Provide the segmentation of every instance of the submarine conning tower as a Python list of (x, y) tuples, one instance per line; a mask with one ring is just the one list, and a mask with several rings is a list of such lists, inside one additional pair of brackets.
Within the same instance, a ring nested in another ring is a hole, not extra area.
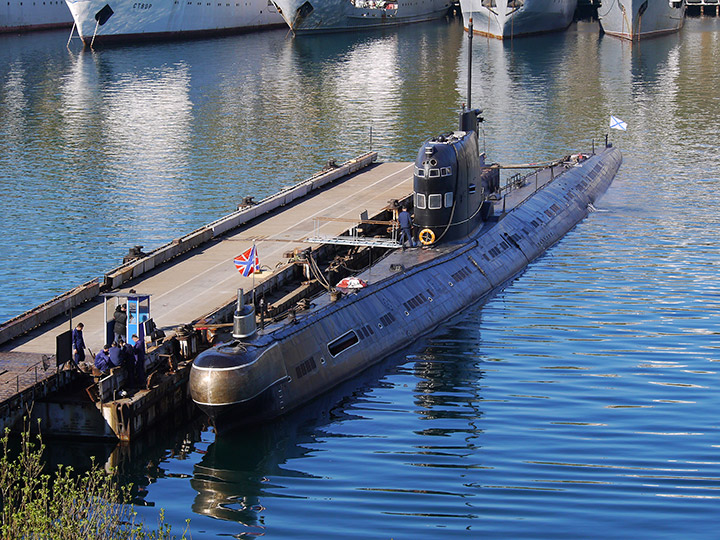
[(415, 163), (414, 174), (414, 222), (420, 232), (419, 238), (423, 245), (458, 240), (468, 236), (488, 216), (492, 207), (489, 202), (483, 205), (489, 195), (499, 188), (499, 170), (486, 168), (484, 153), (480, 155), (478, 140), (478, 124), (482, 121), (480, 108), (469, 110), (464, 108), (460, 114), (459, 130), (442, 134), (427, 140), (420, 149)]

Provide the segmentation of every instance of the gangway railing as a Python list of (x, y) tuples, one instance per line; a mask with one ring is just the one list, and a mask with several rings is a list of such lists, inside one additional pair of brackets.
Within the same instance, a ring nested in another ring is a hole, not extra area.
[[(338, 218), (318, 216), (313, 219), (314, 227), (313, 235), (307, 238), (307, 242), (325, 244), (371, 247), (396, 248), (402, 247), (399, 241), (400, 232), (400, 228), (397, 221), (389, 221), (360, 219)], [(349, 228), (347, 235), (334, 236), (324, 235), (320, 234), (320, 228), (327, 222), (342, 222), (355, 225)], [(372, 237), (362, 236), (362, 225), (383, 225), (389, 227), (390, 238), (384, 237)]]

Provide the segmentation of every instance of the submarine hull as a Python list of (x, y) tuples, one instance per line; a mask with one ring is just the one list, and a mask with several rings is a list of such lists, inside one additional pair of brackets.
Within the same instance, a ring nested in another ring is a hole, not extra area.
[(587, 215), (592, 204), (603, 195), (611, 183), (622, 161), (621, 151), (609, 146), (578, 163), (567, 163), (558, 174), (551, 170), (552, 180), (534, 190), (530, 182), (516, 193), (517, 203), (482, 224), (469, 236), (461, 241), (404, 252), (397, 250), (359, 276), (370, 285), (335, 301), (327, 293), (314, 300), (315, 307), (292, 320), (273, 324), (249, 343), (235, 342), (201, 354), (194, 362), (190, 378), (190, 390), (193, 400), (214, 420), (217, 427), (261, 422), (283, 414), (307, 402), (413, 342), (470, 305), (487, 300), (560, 239)]

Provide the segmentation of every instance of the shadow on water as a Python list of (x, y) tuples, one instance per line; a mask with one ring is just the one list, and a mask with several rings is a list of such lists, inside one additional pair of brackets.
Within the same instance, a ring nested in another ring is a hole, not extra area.
[(151, 429), (129, 443), (59, 437), (45, 438), (45, 454), (48, 465), (54, 470), (60, 465), (70, 466), (79, 471), (88, 470), (94, 461), (107, 471), (117, 471), (122, 482), (132, 484), (133, 503), (137, 506), (154, 506), (154, 503), (145, 501), (148, 486), (163, 478), (169, 478), (177, 475), (167, 472), (163, 464), (171, 460), (185, 460), (198, 451), (195, 444), (202, 440), (202, 434), (209, 429), (208, 421), (197, 410), (193, 415), (179, 414), (165, 418)]
[(259, 513), (263, 510), (262, 498), (266, 496), (283, 497), (274, 490), (282, 487), (272, 482), (271, 478), (305, 477), (312, 478), (310, 474), (294, 470), (287, 464), (294, 460), (311, 456), (315, 451), (311, 447), (323, 430), (332, 424), (344, 422), (359, 418), (352, 410), (355, 403), (379, 384), (388, 371), (396, 367), (406, 359), (399, 353), (370, 368), (357, 377), (342, 384), (295, 411), (264, 425), (237, 429), (217, 436), (194, 469), (191, 485), (198, 493), (192, 505), (193, 512), (223, 520), (242, 523), (247, 526), (258, 526)]
[[(435, 461), (456, 452), (462, 456), (469, 456), (480, 447), (476, 440), (483, 432), (478, 426), (483, 414), (480, 408), (484, 363), (480, 354), (467, 352), (482, 347), (479, 331), (468, 339), (468, 329), (462, 322), (467, 313), (456, 317), (410, 347), (391, 356), (298, 410), (265, 425), (219, 434), (193, 469), (191, 485), (198, 493), (191, 507), (194, 513), (263, 530), (268, 526), (263, 517), (269, 498), (305, 498), (289, 486), (299, 479), (315, 481), (326, 478), (306, 468), (312, 457), (320, 457), (328, 450), (322, 447), (331, 440), (353, 439), (359, 436), (355, 431), (380, 411), (394, 413), (396, 405), (386, 401), (384, 393), (396, 391), (397, 378), (404, 380), (407, 394), (406, 413), (429, 423), (413, 432), (415, 458), (433, 469)], [(390, 455), (397, 453), (393, 440), (382, 442), (389, 434), (403, 436), (405, 426), (384, 426), (375, 434), (384, 452)], [(481, 306), (472, 306), (473, 327), (479, 319)], [(333, 476), (333, 472), (325, 468), (323, 473)]]
[[(399, 353), (382, 361), (356, 377), (336, 387), (307, 405), (264, 425), (239, 428), (217, 436), (206, 417), (199, 412), (191, 416), (177, 415), (166, 419), (128, 444), (54, 438), (45, 441), (48, 464), (54, 469), (60, 464), (73, 466), (77, 470), (88, 470), (93, 459), (107, 470), (117, 470), (122, 482), (132, 484), (133, 503), (137, 506), (156, 506), (148, 494), (152, 484), (174, 478), (190, 478), (190, 484), (197, 494), (191, 508), (194, 513), (249, 526), (257, 525), (262, 496), (281, 496), (271, 492), (276, 487), (268, 478), (310, 476), (286, 466), (289, 461), (310, 456), (314, 451), (309, 447), (323, 430), (332, 424), (359, 418), (352, 410), (354, 404), (382, 384), (382, 378), (406, 360), (405, 354)], [(192, 474), (172, 472), (177, 462), (191, 462), (202, 456), (192, 467)], [(205, 450), (204, 441), (213, 440)]]

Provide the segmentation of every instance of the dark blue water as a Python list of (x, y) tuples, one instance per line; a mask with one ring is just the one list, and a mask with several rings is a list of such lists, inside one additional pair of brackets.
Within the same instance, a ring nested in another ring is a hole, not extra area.
[[(717, 537), (720, 490), (719, 283), (720, 159), (715, 149), (720, 123), (716, 91), (720, 80), (718, 19), (689, 19), (681, 33), (633, 45), (598, 35), (596, 24), (579, 24), (563, 34), (517, 40), (511, 45), (475, 38), (473, 104), (485, 108), (485, 141), (490, 158), (501, 162), (540, 161), (602, 140), (611, 113), (628, 122), (628, 132), (610, 134), (626, 158), (619, 174), (595, 212), (486, 306), (473, 306), (412, 347), (296, 414), (267, 426), (219, 438), (200, 424), (164, 432), (114, 454), (112, 461), (139, 486), (140, 513), (152, 524), (161, 507), (177, 533), (189, 518), (193, 538), (584, 538), (704, 539)], [(328, 157), (350, 157), (372, 145), (386, 159), (410, 160), (424, 137), (454, 127), (457, 102), (464, 101), (466, 44), (457, 23), (409, 26), (385, 33), (288, 40), (283, 31), (216, 40), (67, 53), (64, 34), (0, 38), (0, 173), (3, 187), (0, 280), (3, 319), (102, 271), (136, 242), (152, 247), (231, 210), (243, 194), (264, 195), (319, 168)]]

